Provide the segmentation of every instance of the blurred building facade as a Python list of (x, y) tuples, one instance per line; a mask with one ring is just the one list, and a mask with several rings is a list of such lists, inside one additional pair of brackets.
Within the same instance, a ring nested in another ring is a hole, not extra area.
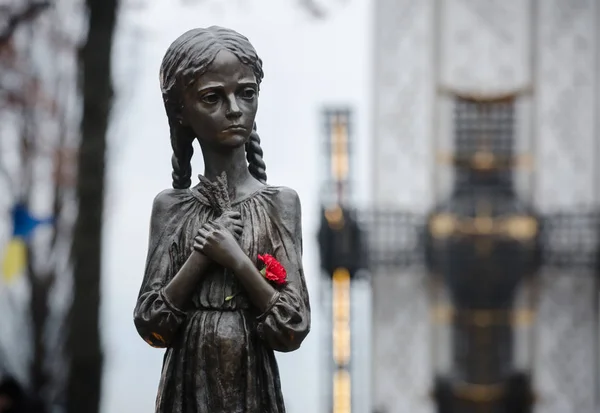
[[(456, 106), (460, 99), (486, 99), (509, 98), (514, 106), (514, 152), (531, 158), (531, 166), (514, 171), (515, 188), (520, 199), (531, 204), (541, 214), (592, 210), (600, 204), (599, 160), (600, 100), (600, 3), (593, 0), (420, 0), (376, 0), (375, 5), (373, 171), (374, 204), (378, 207), (424, 214), (449, 196), (455, 177), (452, 168), (439, 162), (440, 154), (453, 153)], [(535, 411), (541, 413), (593, 413), (597, 405), (598, 375), (597, 334), (598, 290), (593, 271), (542, 271), (540, 277), (535, 349), (533, 356), (535, 390), (539, 398)], [(434, 412), (434, 404), (429, 396), (434, 378), (432, 355), (432, 331), (427, 287), (428, 279), (422, 268), (379, 271), (372, 276), (372, 406), (378, 412)]]

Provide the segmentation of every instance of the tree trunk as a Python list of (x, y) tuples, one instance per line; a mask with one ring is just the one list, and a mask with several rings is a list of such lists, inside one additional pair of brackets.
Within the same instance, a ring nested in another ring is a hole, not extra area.
[(79, 204), (77, 221), (75, 225), (72, 250), (74, 284), (73, 289), (73, 301), (69, 316), (67, 348), (67, 354), (70, 359), (66, 406), (67, 413), (98, 413), (100, 405), (103, 361), (99, 323), (101, 264), (102, 223), (104, 199), (106, 136), (112, 99), (111, 62), (112, 47), (118, 4), (118, 0), (86, 0), (89, 19), (88, 37), (80, 53), (80, 87), (83, 103), (83, 114), (81, 124), (81, 140), (78, 163), (77, 197)]

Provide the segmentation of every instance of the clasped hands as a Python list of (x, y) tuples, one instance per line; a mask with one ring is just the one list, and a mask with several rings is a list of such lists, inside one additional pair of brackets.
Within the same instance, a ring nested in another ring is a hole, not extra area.
[(235, 211), (229, 210), (214, 220), (203, 224), (194, 240), (193, 248), (216, 262), (226, 268), (232, 269), (237, 267), (246, 257), (238, 242), (243, 230), (243, 226), (240, 213)]

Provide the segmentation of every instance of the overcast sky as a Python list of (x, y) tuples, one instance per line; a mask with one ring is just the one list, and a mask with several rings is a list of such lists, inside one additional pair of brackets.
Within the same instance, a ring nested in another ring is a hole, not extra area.
[[(361, 160), (357, 166), (360, 201), (366, 202), (368, 190), (368, 160), (370, 48), (370, 0), (331, 1), (332, 15), (325, 21), (313, 20), (296, 5), (296, 0), (266, 0), (244, 1), (189, 0), (185, 1), (148, 1), (144, 8), (126, 11), (121, 18), (117, 39), (115, 72), (117, 97), (113, 122), (109, 158), (109, 186), (107, 195), (102, 318), (106, 353), (106, 365), (103, 412), (149, 413), (153, 410), (163, 351), (151, 348), (138, 337), (131, 318), (142, 276), (148, 239), (148, 226), (152, 200), (158, 192), (170, 186), (171, 179), (169, 132), (158, 84), (159, 65), (166, 48), (179, 35), (191, 28), (218, 25), (232, 28), (249, 37), (264, 62), (265, 77), (261, 90), (257, 122), (263, 145), (270, 184), (289, 186), (297, 190), (302, 199), (306, 273), (313, 309), (313, 330), (299, 351), (278, 356), (284, 391), (289, 413), (321, 412), (323, 372), (319, 369), (323, 350), (322, 334), (323, 320), (319, 292), (319, 273), (315, 240), (318, 206), (317, 192), (322, 173), (320, 156), (323, 134), (320, 110), (326, 105), (349, 105), (355, 112), (357, 151)], [(194, 176), (202, 171), (202, 160), (198, 149), (193, 160)]]

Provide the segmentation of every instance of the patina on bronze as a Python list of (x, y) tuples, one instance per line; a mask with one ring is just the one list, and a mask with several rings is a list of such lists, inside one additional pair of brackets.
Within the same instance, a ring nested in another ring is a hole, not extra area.
[[(310, 305), (303, 272), (300, 201), (293, 189), (267, 185), (260, 141), (254, 126), (260, 82), (263, 77), (262, 62), (247, 38), (230, 29), (210, 27), (186, 32), (169, 47), (162, 62), (160, 80), (172, 143), (173, 187), (158, 194), (154, 201), (151, 218), (150, 240), (145, 273), (134, 313), (135, 326), (142, 338), (152, 346), (166, 349), (156, 404), (156, 413), (280, 413), (285, 411), (274, 351), (288, 352), (298, 349), (310, 328)], [(281, 286), (270, 283), (260, 273), (259, 254), (272, 254), (287, 270), (287, 282)], [(192, 143), (198, 139), (206, 168), (198, 184), (191, 188)]]

